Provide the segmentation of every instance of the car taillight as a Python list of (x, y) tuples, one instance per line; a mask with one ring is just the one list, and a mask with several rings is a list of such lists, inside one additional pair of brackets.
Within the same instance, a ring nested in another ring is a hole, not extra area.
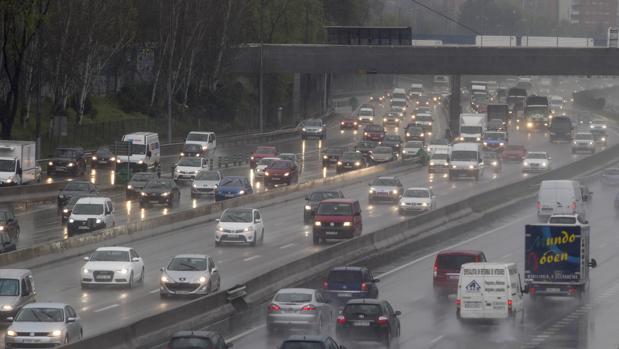
[(438, 264), (435, 262), (433, 269), (433, 276), (436, 278), (438, 275)]
[(379, 316), (377, 320), (377, 324), (380, 326), (388, 326), (389, 322), (388, 318), (384, 316)]
[(576, 202), (574, 202), (576, 201), (572, 202), (571, 207), (574, 211), (576, 208)]
[(458, 297), (456, 300), (456, 304), (457, 308), (460, 308), (461, 302), (461, 301)]
[(280, 311), (281, 309), (281, 307), (279, 305), (275, 304), (271, 304), (269, 307), (269, 311), (273, 312), (274, 311)]
[(537, 201), (536, 204), (536, 208), (539, 209), (541, 208), (541, 204), (540, 201)]
[(337, 318), (337, 324), (340, 325), (345, 325), (346, 323), (346, 317), (343, 315), (339, 315)]
[(529, 289), (529, 293), (530, 295), (534, 295), (536, 292), (536, 288), (534, 287), (530, 287)]
[(512, 312), (513, 301), (510, 299), (511, 300), (507, 300), (508, 312)]
[(576, 289), (576, 288), (571, 287), (569, 288), (568, 289), (568, 295), (572, 296), (575, 295), (577, 290)]
[(361, 291), (368, 291), (368, 289), (369, 289), (367, 284), (366, 283), (362, 283), (361, 286)]
[(324, 281), (323, 284), (323, 289), (328, 289), (329, 285), (330, 284), (326, 281)]
[(306, 305), (302, 308), (302, 311), (315, 311), (317, 309), (314, 305), (310, 304)]

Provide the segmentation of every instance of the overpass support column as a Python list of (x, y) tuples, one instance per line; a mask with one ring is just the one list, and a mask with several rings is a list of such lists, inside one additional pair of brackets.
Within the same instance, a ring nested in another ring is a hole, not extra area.
[(451, 75), (451, 93), (449, 101), (449, 124), (450, 134), (446, 136), (452, 139), (458, 134), (459, 126), (459, 119), (461, 111), (461, 89), (460, 85), (461, 81), (461, 75)]

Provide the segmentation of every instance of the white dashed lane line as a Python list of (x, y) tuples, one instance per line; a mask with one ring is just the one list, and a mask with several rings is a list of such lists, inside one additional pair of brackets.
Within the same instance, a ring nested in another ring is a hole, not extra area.
[(114, 304), (101, 308), (95, 310), (92, 312), (96, 313), (104, 311), (118, 307), (119, 307), (119, 304)]
[(261, 257), (260, 255), (253, 255), (255, 256), (248, 257), (243, 259), (243, 261), (247, 262)]

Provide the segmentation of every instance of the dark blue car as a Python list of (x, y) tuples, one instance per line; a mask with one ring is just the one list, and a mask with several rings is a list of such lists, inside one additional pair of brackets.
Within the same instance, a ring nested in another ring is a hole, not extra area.
[(215, 193), (215, 201), (220, 201), (232, 198), (234, 198), (253, 193), (253, 190), (250, 182), (247, 177), (239, 176), (225, 176), (221, 181)]
[(337, 267), (332, 269), (323, 284), (324, 294), (334, 303), (340, 305), (346, 304), (349, 299), (367, 298), (377, 299), (378, 295), (378, 288), (376, 284), (380, 281), (374, 278), (372, 274), (368, 268), (351, 266), (352, 267)]
[(333, 338), (328, 336), (320, 335), (292, 335), (283, 342), (278, 348), (281, 349), (306, 349), (304, 348), (313, 349), (346, 349), (346, 347), (337, 344)]
[(484, 133), (483, 143), (484, 147), (489, 150), (501, 151), (507, 143), (507, 137), (505, 132), (492, 131)]

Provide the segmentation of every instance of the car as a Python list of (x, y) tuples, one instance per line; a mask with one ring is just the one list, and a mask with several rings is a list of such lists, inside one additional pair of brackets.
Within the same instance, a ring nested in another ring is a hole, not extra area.
[(523, 161), (526, 156), (527, 152), (526, 148), (522, 145), (507, 145), (501, 154), (502, 159), (505, 161)]
[(532, 152), (528, 152), (523, 161), (522, 172), (539, 172), (546, 171), (551, 169), (551, 159), (550, 155), (546, 152)]
[(218, 187), (215, 192), (215, 201), (220, 201), (228, 199), (240, 197), (246, 195), (253, 194), (253, 189), (249, 180), (247, 177), (239, 176), (225, 176), (220, 182)]
[(405, 140), (408, 141), (415, 141), (413, 140), (425, 142), (426, 138), (426, 133), (423, 127), (419, 125), (415, 124), (409, 123), (405, 129), (404, 131), (405, 133)]
[(403, 190), (403, 186), (399, 178), (395, 176), (389, 177), (386, 176), (382, 177), (378, 177), (368, 184), (370, 188), (369, 190), (368, 199), (369, 203), (371, 204), (378, 201), (385, 201), (398, 202)]
[(450, 156), (448, 151), (440, 150), (431, 153), (428, 165), (428, 173), (447, 173), (449, 170)]
[(70, 147), (60, 146), (55, 149), (53, 154), (49, 156), (49, 159), (47, 165), (47, 174), (51, 176), (59, 174), (63, 174), (78, 177), (84, 175), (86, 168), (86, 161), (84, 151), (84, 149), (80, 147)]
[(227, 344), (224, 339), (223, 336), (216, 332), (210, 331), (179, 331), (172, 335), (166, 347), (168, 349), (228, 349), (232, 347), (232, 344)]
[[(10, 240), (16, 243), (19, 238), (20, 234), (20, 226), (17, 218), (15, 215), (13, 210), (9, 208), (0, 208), (0, 232), (8, 234)], [(6, 240), (2, 241), (6, 243)]]
[(114, 212), (111, 199), (104, 197), (81, 197), (75, 204), (69, 217), (67, 224), (67, 233), (68, 237), (83, 233), (90, 232), (115, 226)]
[(143, 283), (145, 269), (143, 260), (133, 248), (118, 246), (111, 247), (99, 247), (89, 256), (83, 257), (86, 262), (80, 270), (81, 278), (81, 288), (87, 288), (91, 286), (106, 285), (117, 285), (132, 288), (138, 283)]
[(610, 185), (619, 185), (619, 168), (613, 167), (615, 168), (608, 168), (603, 171), (601, 175), (601, 180), (603, 184)]
[(310, 138), (317, 138), (321, 140), (326, 139), (327, 132), (327, 128), (322, 119), (308, 119), (302, 122), (301, 137), (304, 140)]
[(328, 299), (335, 305), (342, 305), (352, 299), (377, 299), (379, 295), (378, 284), (380, 280), (375, 278), (372, 273), (367, 267), (351, 266), (333, 267), (328, 273), (326, 278), (323, 282), (323, 292)]
[(149, 181), (154, 180), (158, 178), (157, 174), (152, 172), (140, 172), (133, 175), (130, 180), (126, 188), (125, 192), (127, 201), (135, 198), (139, 198), (141, 192), (145, 186)]
[(266, 168), (273, 162), (281, 159), (278, 157), (266, 157), (268, 158), (263, 158), (259, 160), (257, 164), (255, 169), (254, 176), (256, 178), (264, 178), (264, 173)]
[(98, 168), (107, 166), (111, 168), (114, 168), (116, 164), (116, 157), (109, 147), (103, 146), (98, 148), (91, 158), (91, 168), (95, 169)]
[(140, 207), (146, 207), (155, 204), (164, 204), (170, 207), (180, 204), (180, 198), (181, 194), (180, 190), (174, 181), (170, 179), (157, 178), (148, 182), (142, 190), (141, 192), (139, 201)]
[(507, 128), (505, 123), (500, 119), (492, 119), (487, 121), (486, 130), (489, 131), (506, 132)]
[(36, 292), (34, 284), (33, 275), (31, 271), (27, 269), (0, 269), (0, 322), (5, 322), (10, 317), (14, 317), (22, 307), (36, 301)]
[(403, 116), (403, 113), (399, 111), (395, 111), (393, 110), (386, 113), (383, 118), (383, 127), (390, 126), (400, 127), (400, 123)]
[(316, 334), (327, 332), (331, 329), (331, 325), (334, 318), (333, 308), (329, 305), (329, 301), (319, 290), (303, 288), (287, 288), (277, 291), (267, 309), (266, 321), (267, 333), (271, 334), (280, 329), (290, 330), (291, 329), (303, 329)]
[(445, 250), (438, 253), (435, 258), (433, 269), (433, 289), (436, 300), (442, 300), (450, 294), (454, 294), (457, 292), (460, 269), (463, 264), (474, 262), (486, 262), (486, 256), (482, 251), (474, 250)]
[(317, 208), (320, 202), (324, 200), (331, 199), (335, 199), (344, 198), (344, 194), (339, 190), (319, 190), (311, 192), (305, 195), (304, 214), (303, 213), (304, 220), (304, 224), (313, 223), (313, 219)]
[(292, 335), (283, 341), (281, 345), (276, 348), (279, 349), (303, 349), (307, 348), (316, 349), (347, 349), (343, 345), (339, 345), (334, 339), (328, 336), (320, 335)]
[(159, 293), (161, 298), (165, 298), (172, 296), (206, 295), (218, 291), (220, 287), (220, 276), (218, 270), (212, 257), (202, 254), (181, 254), (172, 258), (166, 267), (161, 268)]
[(374, 141), (381, 143), (383, 140), (386, 133), (384, 127), (376, 124), (369, 124), (364, 127), (363, 134), (363, 140), (367, 140)]
[(359, 141), (355, 146), (355, 151), (365, 156), (368, 156), (370, 151), (372, 151), (377, 145), (378, 147), (378, 142), (372, 141)]
[(185, 143), (179, 155), (179, 158), (188, 157), (195, 157), (204, 158), (206, 157), (208, 153), (208, 149), (205, 149), (203, 145), (196, 143)]
[(337, 163), (336, 170), (337, 174), (343, 173), (367, 167), (366, 159), (361, 153), (353, 152), (344, 152), (340, 158)]
[(265, 187), (272, 187), (278, 184), (284, 184), (289, 185), (298, 183), (299, 175), (298, 168), (296, 164), (289, 160), (276, 160), (271, 163), (265, 170), (264, 175), (264, 179)]
[(358, 123), (361, 124), (371, 124), (374, 120), (375, 113), (373, 107), (368, 105), (365, 105), (361, 106), (358, 112)]
[(398, 209), (400, 215), (412, 212), (421, 212), (435, 209), (436, 205), (436, 197), (430, 188), (414, 187), (412, 188), (408, 188), (404, 190), (400, 199)]
[(258, 209), (248, 208), (228, 208), (221, 215), (215, 228), (215, 245), (219, 246), (223, 243), (239, 243), (248, 244), (254, 248), (259, 243), (263, 243), (264, 239), (264, 226), (261, 213)]
[(406, 112), (407, 108), (407, 104), (405, 99), (402, 99), (392, 98), (390, 102), (391, 111), (404, 114)]
[(607, 130), (607, 125), (604, 121), (600, 120), (593, 120), (590, 124), (590, 131), (593, 135), (594, 137), (594, 141), (598, 144), (607, 145), (608, 141)]
[(340, 130), (358, 130), (359, 126), (359, 124), (356, 118), (352, 117), (348, 117), (340, 120)]
[(375, 164), (378, 163), (384, 163), (396, 160), (398, 156), (398, 154), (394, 152), (393, 148), (388, 146), (378, 146), (372, 150), (369, 154), (369, 158), (371, 162)]
[(408, 141), (403, 144), (402, 149), (402, 159), (406, 160), (407, 159), (415, 158), (419, 156), (420, 156), (420, 151), (423, 149), (424, 145), (422, 141)]
[(484, 165), (488, 168), (492, 169), (493, 173), (498, 174), (502, 172), (502, 163), (503, 163), (502, 159), (499, 155), (499, 154), (493, 151), (486, 151), (482, 153), (482, 157), (484, 162)]
[(255, 169), (259, 160), (266, 157), (277, 157), (278, 151), (276, 147), (272, 146), (258, 146), (255, 151), (254, 151), (250, 157), (250, 167), (251, 169)]
[(446, 152), (448, 153), (451, 149), (451, 146), (448, 140), (444, 138), (439, 139), (431, 140), (426, 144), (426, 148), (427, 152), (431, 154), (437, 151)]
[(391, 348), (393, 343), (399, 340), (401, 328), (399, 317), (402, 313), (399, 311), (395, 311), (388, 301), (384, 300), (366, 299), (356, 299), (348, 301), (342, 312), (337, 318), (336, 332), (337, 338), (342, 339), (346, 342), (373, 341), (381, 343), (387, 348)]
[(75, 203), (81, 198), (77, 196), (73, 196), (61, 209), (61, 223), (63, 224), (67, 223), (68, 220), (71, 214), (73, 208), (75, 204)]
[[(295, 166), (299, 167), (299, 160), (297, 154), (293, 153), (280, 153), (278, 156), (280, 160), (288, 160), (292, 162)], [(299, 169), (299, 173), (301, 171), (300, 167)]]
[(399, 135), (395, 135), (389, 134), (390, 135), (385, 135), (385, 136), (382, 143), (383, 146), (388, 146), (392, 148), (394, 152), (399, 153), (401, 149), (402, 145), (402, 139)]
[(62, 303), (48, 303), (36, 302), (25, 305), (17, 314), (14, 318), (9, 318), (12, 322), (6, 331), (5, 340), (5, 348), (49, 348), (62, 345), (68, 343), (77, 342), (83, 338), (83, 330), (80, 318), (75, 309), (70, 305)]
[(572, 154), (582, 151), (588, 152), (592, 154), (596, 152), (595, 141), (593, 136), (594, 135), (590, 132), (577, 131), (574, 135), (572, 146)]
[(507, 134), (504, 132), (494, 131), (489, 132), (485, 132), (483, 136), (483, 143), (484, 147), (488, 150), (498, 151), (502, 151), (507, 143)]
[(177, 182), (186, 180), (187, 181), (192, 181), (195, 177), (198, 172), (202, 170), (209, 170), (208, 162), (205, 158), (195, 157), (183, 157), (174, 165), (173, 176), (173, 180)]
[(207, 170), (199, 171), (193, 181), (191, 191), (191, 199), (206, 195), (211, 196), (215, 195), (215, 193), (220, 184), (222, 177), (221, 171), (212, 170), (214, 171)]
[(547, 224), (556, 224), (565, 225), (567, 224), (572, 225), (577, 224), (584, 225), (588, 225), (589, 223), (585, 218), (585, 217), (579, 214), (552, 214), (548, 219)]
[(428, 113), (419, 113), (415, 116), (414, 120), (414, 124), (423, 128), (426, 137), (432, 135), (432, 129), (433, 119), (432, 114)]
[(619, 194), (618, 192), (615, 196), (614, 202), (614, 206), (616, 214), (619, 214)]
[(65, 186), (59, 192), (57, 196), (57, 206), (59, 211), (65, 206), (72, 197), (97, 196), (98, 192), (96, 186), (92, 183), (88, 181), (83, 181), (71, 181), (65, 184)]
[(348, 147), (342, 146), (331, 146), (333, 147), (329, 147), (323, 152), (322, 161), (322, 166), (324, 167), (328, 167), (333, 164), (335, 165), (344, 152), (348, 151)]
[(350, 239), (361, 235), (363, 226), (361, 212), (361, 207), (358, 200), (339, 198), (341, 199), (329, 199), (321, 201), (318, 205), (313, 221), (312, 239), (314, 246), (331, 239)]

